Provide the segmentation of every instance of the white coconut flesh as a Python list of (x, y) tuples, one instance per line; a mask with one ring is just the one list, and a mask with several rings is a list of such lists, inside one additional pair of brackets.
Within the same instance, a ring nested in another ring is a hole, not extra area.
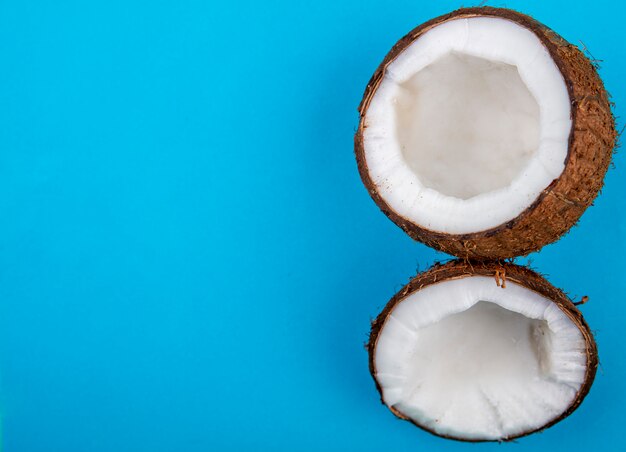
[(497, 286), (492, 278), (473, 276), (433, 284), (411, 294), (394, 307), (378, 335), (374, 353), (375, 377), (381, 388), (384, 403), (405, 415), (418, 424), (440, 434), (466, 439), (495, 440), (514, 436), (541, 428), (564, 413), (574, 400), (585, 379), (587, 359), (585, 341), (579, 329), (555, 303), (527, 288), (509, 281), (504, 289)]
[(387, 66), (384, 76), (367, 109), (363, 134), (364, 154), (368, 172), (380, 196), (400, 216), (427, 229), (452, 234), (472, 233), (494, 228), (516, 217), (529, 207), (545, 188), (563, 172), (568, 151), (568, 141), (572, 125), (570, 99), (563, 76), (544, 45), (532, 31), (510, 20), (490, 17), (477, 17), (451, 20), (429, 30), (411, 44)]

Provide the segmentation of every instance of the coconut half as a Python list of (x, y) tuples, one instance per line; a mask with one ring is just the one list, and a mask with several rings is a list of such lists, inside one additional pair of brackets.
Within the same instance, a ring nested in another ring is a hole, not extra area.
[(395, 45), (370, 80), (359, 108), (360, 122), (355, 138), (355, 149), (360, 174), (372, 197), (383, 211), (412, 237), (447, 253), (466, 258), (497, 259), (526, 254), (556, 240), (575, 223), (599, 192), (609, 165), (616, 139), (615, 124), (607, 94), (594, 66), (579, 49), (528, 16), (506, 9), (482, 7), (463, 9), (432, 20), (416, 28)]
[(589, 328), (572, 302), (559, 290), (533, 271), (511, 264), (484, 263), (472, 265), (462, 260), (435, 267), (415, 278), (392, 299), (374, 322), (368, 346), (371, 372), (383, 401), (395, 415), (437, 435), (465, 441), (506, 441), (544, 429), (571, 414), (579, 405), (590, 389), (598, 363), (596, 346)]

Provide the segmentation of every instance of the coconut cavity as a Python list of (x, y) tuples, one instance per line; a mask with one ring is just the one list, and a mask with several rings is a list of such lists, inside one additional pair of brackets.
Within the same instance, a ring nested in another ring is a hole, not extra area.
[(529, 29), (513, 21), (497, 17), (468, 17), (449, 20), (430, 28), (409, 44), (388, 63), (363, 115), (361, 129), (364, 161), (371, 188), (386, 206), (401, 218), (426, 230), (446, 234), (477, 233), (501, 226), (527, 210), (538, 197), (564, 171), (571, 128), (571, 107), (568, 89), (562, 74), (541, 40)]
[(380, 386), (383, 401), (397, 413), (438, 434), (468, 440), (493, 440), (513, 437), (536, 430), (557, 419), (572, 405), (585, 381), (587, 368), (587, 345), (579, 327), (551, 300), (521, 285), (511, 282), (503, 289), (497, 286), (491, 277), (472, 276), (435, 283), (412, 293), (397, 303), (386, 317), (373, 349), (374, 376)]
[(452, 51), (416, 73), (400, 84), (395, 107), (397, 140), (407, 164), (424, 186), (435, 190), (442, 195), (465, 199), (509, 186), (526, 166), (539, 145), (539, 106), (521, 78), (516, 66)]

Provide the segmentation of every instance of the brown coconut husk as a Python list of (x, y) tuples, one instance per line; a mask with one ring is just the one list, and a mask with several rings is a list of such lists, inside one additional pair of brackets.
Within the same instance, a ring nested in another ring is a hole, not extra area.
[[(572, 403), (562, 414), (539, 428), (508, 437), (504, 437), (492, 441), (508, 441), (543, 430), (551, 426), (567, 417), (576, 410), (590, 390), (598, 367), (598, 358), (597, 347), (593, 336), (581, 313), (563, 291), (556, 288), (540, 275), (528, 268), (509, 263), (488, 262), (472, 263), (461, 260), (454, 260), (442, 265), (437, 264), (427, 271), (416, 276), (391, 299), (383, 310), (373, 322), (367, 348), (369, 355), (369, 369), (382, 399), (382, 389), (376, 378), (376, 358), (375, 353), (378, 337), (389, 317), (398, 303), (413, 293), (433, 284), (445, 281), (473, 276), (486, 276), (494, 278), (494, 283), (506, 290), (506, 283), (515, 283), (534, 291), (555, 303), (564, 313), (579, 329), (586, 343), (587, 366), (585, 379)], [(394, 407), (388, 408), (399, 418), (410, 422), (424, 430), (441, 437), (470, 442), (481, 442), (486, 441), (439, 434), (425, 426), (419, 424)]]
[[(557, 240), (575, 224), (586, 208), (590, 206), (602, 187), (604, 176), (610, 163), (617, 136), (608, 94), (591, 61), (576, 47), (545, 26), (528, 16), (508, 9), (488, 7), (474, 7), (461, 9), (431, 20), (417, 27), (399, 41), (386, 56), (369, 82), (359, 108), (360, 122), (355, 137), (355, 151), (360, 175), (371, 196), (383, 212), (413, 238), (443, 252), (467, 259), (501, 259), (527, 254)], [(508, 19), (532, 31), (545, 46), (565, 79), (571, 102), (572, 129), (569, 139), (569, 148), (563, 173), (548, 186), (527, 209), (515, 218), (492, 229), (465, 234), (447, 234), (427, 229), (404, 218), (392, 209), (379, 194), (376, 186), (370, 178), (364, 151), (363, 131), (367, 126), (367, 112), (372, 98), (383, 78), (388, 65), (411, 44), (427, 31), (449, 20), (481, 16)]]

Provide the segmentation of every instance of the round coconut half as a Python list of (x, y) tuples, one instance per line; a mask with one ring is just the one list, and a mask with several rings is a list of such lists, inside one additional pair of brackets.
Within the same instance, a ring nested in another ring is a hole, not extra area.
[(480, 259), (501, 259), (526, 254), (556, 240), (573, 226), (600, 190), (615, 147), (616, 131), (608, 95), (591, 61), (576, 47), (530, 17), (508, 9), (480, 7), (458, 10), (420, 25), (395, 45), (371, 78), (359, 108), (360, 122), (355, 138), (355, 151), (361, 177), (374, 200), (387, 216), (414, 238), (442, 251), (461, 257)]
[(581, 314), (567, 296), (533, 271), (512, 264), (482, 263), (472, 265), (464, 261), (453, 261), (432, 268), (414, 279), (393, 298), (374, 322), (368, 346), (370, 369), (383, 401), (395, 415), (439, 436), (468, 441), (506, 441), (541, 430), (568, 416), (577, 408), (590, 389), (598, 365), (597, 350), (593, 337)]

